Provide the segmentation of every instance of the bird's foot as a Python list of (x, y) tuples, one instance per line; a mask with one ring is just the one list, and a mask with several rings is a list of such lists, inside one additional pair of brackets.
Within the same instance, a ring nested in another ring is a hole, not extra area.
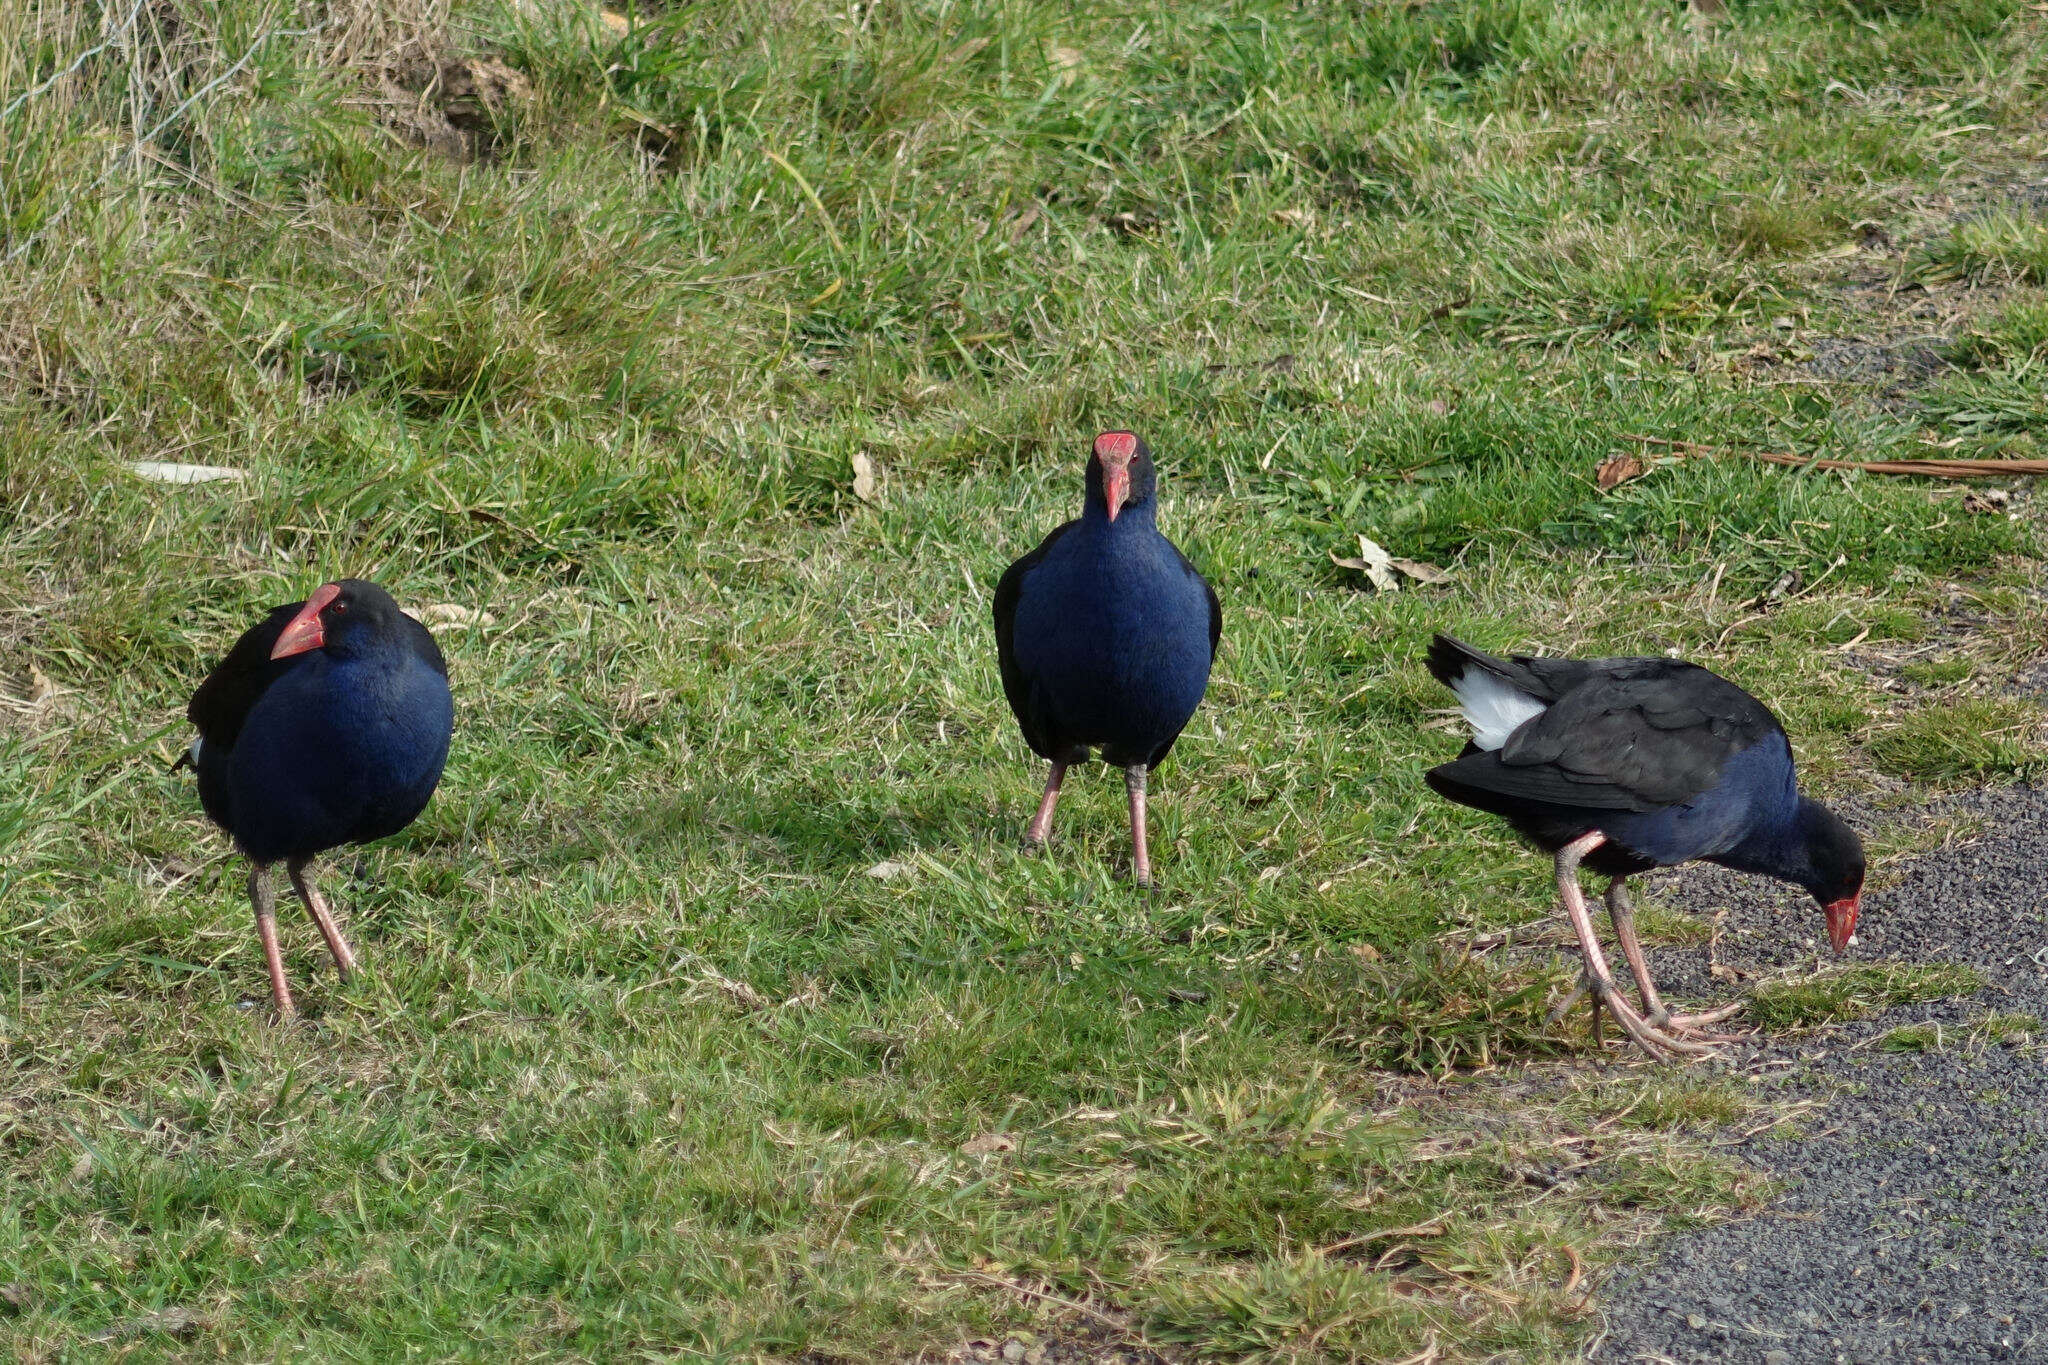
[(1741, 1012), (1746, 1007), (1747, 1001), (1738, 1001), (1728, 1005), (1705, 1011), (1669, 1015), (1669, 1022), (1680, 1028), (1695, 1028), (1721, 1022)]
[(1653, 1059), (1666, 1060), (1684, 1056), (1706, 1056), (1717, 1052), (1715, 1042), (1730, 1041), (1679, 1026), (1675, 1018), (1661, 1025), (1653, 1022), (1628, 1001), (1612, 980), (1589, 973), (1576, 993), (1566, 1001), (1567, 1006), (1586, 990), (1592, 993), (1596, 1010), (1605, 1007), (1629, 1037)]
[(1035, 835), (1028, 830), (1020, 839), (1019, 846), (1020, 851), (1028, 855), (1042, 854), (1046, 850), (1047, 840), (1043, 835)]
[(1747, 1003), (1739, 1001), (1729, 1005), (1705, 1011), (1675, 1014), (1662, 1006), (1643, 1017), (1648, 1024), (1679, 1036), (1711, 1044), (1731, 1044), (1746, 1041), (1750, 1033), (1727, 1033), (1714, 1031), (1710, 1026), (1720, 1023), (1739, 1013)]

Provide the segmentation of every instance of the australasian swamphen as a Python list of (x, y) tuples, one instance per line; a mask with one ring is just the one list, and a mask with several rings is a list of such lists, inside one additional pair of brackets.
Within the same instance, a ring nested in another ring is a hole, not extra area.
[(443, 657), (426, 627), (403, 612), (383, 587), (349, 578), (320, 587), (306, 601), (278, 607), (245, 633), (193, 695), (186, 713), (199, 732), (189, 751), (204, 809), (252, 863), (249, 887), (277, 1014), (288, 1019), (295, 1011), (280, 955), (270, 865), (285, 860), (293, 885), (325, 940), (344, 980), (354, 971), (355, 958), (310, 876), (310, 863), (322, 851), (385, 837), (405, 828), (425, 808), (442, 775), (452, 733), (453, 710)]
[(1087, 467), (1083, 515), (1058, 527), (1001, 576), (992, 602), (1000, 672), (1007, 699), (1030, 748), (1052, 764), (1042, 801), (1024, 836), (1028, 846), (1045, 842), (1066, 770), (1098, 751), (1104, 761), (1125, 768), (1136, 882), (1151, 884), (1146, 828), (1147, 774), (1166, 757), (1204, 695), (1222, 629), (1220, 604), (1211, 586), (1156, 525), (1157, 474), (1148, 447), (1130, 431), (1112, 431), (1097, 437)]
[[(1456, 694), (1473, 737), (1460, 757), (1425, 773), (1431, 788), (1453, 801), (1501, 816), (1529, 841), (1554, 855), (1558, 891), (1584, 956), (1596, 1021), (1602, 1004), (1651, 1055), (1709, 1051), (1701, 1026), (1726, 1018), (1741, 1006), (1692, 1015), (1671, 1015), (1657, 995), (1635, 929), (1624, 880), (1632, 874), (1700, 859), (1800, 885), (1821, 904), (1835, 952), (1844, 951), (1855, 929), (1866, 866), (1860, 839), (1836, 814), (1799, 793), (1791, 748), (1783, 727), (1761, 701), (1703, 667), (1667, 658), (1564, 659), (1517, 656), (1503, 661), (1440, 633), (1426, 660), (1433, 675)], [(1576, 873), (1581, 864), (1610, 879), (1606, 898), (1620, 944), (1643, 998), (1640, 1012), (1619, 994), (1603, 954)]]

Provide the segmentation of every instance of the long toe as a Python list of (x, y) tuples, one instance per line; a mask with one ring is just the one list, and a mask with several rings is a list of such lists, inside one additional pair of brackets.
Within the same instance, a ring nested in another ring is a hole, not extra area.
[(1595, 979), (1593, 986), (1594, 997), (1610, 1012), (1627, 1035), (1651, 1057), (1661, 1060), (1682, 1056), (1700, 1057), (1713, 1054), (1717, 1050), (1713, 1043), (1700, 1038), (1685, 1036), (1683, 1032), (1653, 1023), (1639, 1012), (1612, 983)]
[(1668, 1020), (1671, 1025), (1680, 1028), (1697, 1028), (1722, 1022), (1741, 1012), (1747, 1005), (1747, 1001), (1739, 1001), (1706, 1011), (1687, 1013), (1673, 1013)]
[(1729, 1032), (1717, 1031), (1693, 1022), (1698, 1016), (1676, 1015), (1658, 1026), (1676, 1036), (1694, 1041), (1717, 1046), (1737, 1045), (1754, 1041), (1760, 1031), (1752, 1029)]

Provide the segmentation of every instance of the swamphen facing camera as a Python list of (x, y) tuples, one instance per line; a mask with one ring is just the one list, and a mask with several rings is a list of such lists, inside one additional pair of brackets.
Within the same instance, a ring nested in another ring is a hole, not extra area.
[(1148, 448), (1134, 433), (1114, 430), (1096, 438), (1087, 467), (1083, 515), (1060, 526), (1003, 574), (994, 595), (993, 612), (1001, 677), (1008, 702), (1031, 749), (1053, 765), (1041, 803), (1025, 833), (1027, 845), (1044, 844), (1067, 768), (1096, 753), (1125, 770), (1136, 882), (1151, 884), (1146, 825), (1147, 775), (1165, 759), (1205, 693), (1221, 632), (1221, 608), (1214, 590), (1156, 525), (1157, 474)]
[(445, 662), (430, 633), (375, 583), (350, 579), (324, 585), (303, 602), (279, 607), (246, 633), (194, 693), (186, 713), (199, 732), (189, 752), (205, 810), (253, 864), (248, 884), (277, 1014), (286, 1019), (296, 1013), (283, 968), (275, 921), (271, 866), (282, 861), (345, 980), (354, 970), (355, 958), (311, 877), (311, 862), (322, 851), (390, 836), (410, 824), (426, 806), (441, 777), (452, 733), (453, 712)]
[[(1699, 859), (1799, 885), (1820, 902), (1835, 952), (1846, 950), (1856, 926), (1866, 863), (1860, 839), (1836, 814), (1800, 793), (1788, 736), (1774, 715), (1751, 694), (1702, 667), (1666, 658), (1573, 659), (1493, 656), (1438, 634), (1427, 657), (1432, 674), (1455, 692), (1473, 737), (1458, 759), (1427, 771), (1428, 785), (1452, 801), (1499, 815), (1529, 841), (1553, 855), (1559, 895), (1583, 953), (1595, 1015), (1604, 1004), (1633, 1039), (1654, 1056), (1708, 1051), (1715, 1036), (1702, 1031), (1741, 1006), (1682, 1016), (1667, 1011), (1656, 991), (1636, 931), (1624, 881), (1636, 873)], [(1606, 897), (1621, 948), (1643, 998), (1640, 1012), (1621, 996), (1607, 967), (1577, 875), (1580, 864), (1610, 878)]]

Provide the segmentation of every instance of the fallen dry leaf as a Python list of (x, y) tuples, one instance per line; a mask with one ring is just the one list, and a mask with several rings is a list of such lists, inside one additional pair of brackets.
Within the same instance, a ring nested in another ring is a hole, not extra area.
[(850, 458), (853, 476), (852, 491), (859, 500), (871, 504), (877, 502), (878, 481), (875, 467), (871, 459), (863, 452), (855, 451)]
[(1062, 70), (1075, 70), (1083, 63), (1084, 55), (1081, 51), (1070, 47), (1056, 45), (1050, 48), (1049, 55), (1052, 65)]
[(976, 1156), (1014, 1151), (1017, 1146), (1016, 1138), (1004, 1133), (989, 1133), (970, 1139), (959, 1148), (962, 1154)]
[(1596, 486), (1603, 491), (1608, 491), (1627, 481), (1641, 477), (1648, 472), (1648, 466), (1640, 459), (1632, 455), (1623, 454), (1611, 456), (1602, 461), (1596, 469)]
[(601, 10), (600, 19), (604, 27), (615, 35), (623, 36), (630, 32), (632, 22), (625, 16), (611, 10)]
[(1973, 489), (1966, 491), (1962, 501), (1962, 507), (1966, 512), (1979, 515), (2001, 513), (2007, 510), (2011, 503), (2011, 494), (2007, 489)]
[(1314, 211), (1298, 207), (1278, 210), (1272, 216), (1283, 225), (1305, 230), (1312, 227), (1315, 221)]
[(1355, 558), (1341, 557), (1331, 552), (1332, 561), (1340, 567), (1350, 568), (1364, 573), (1377, 590), (1390, 592), (1399, 590), (1398, 573), (1423, 584), (1438, 585), (1451, 581), (1451, 572), (1426, 562), (1392, 556), (1380, 545), (1361, 534), (1358, 538), (1360, 554)]
[(195, 1333), (201, 1325), (201, 1319), (182, 1307), (171, 1307), (123, 1321), (93, 1334), (89, 1339), (96, 1343), (107, 1343), (126, 1340), (156, 1333), (161, 1333), (177, 1338), (187, 1337)]
[(1390, 557), (1389, 561), (1395, 569), (1418, 582), (1434, 586), (1451, 581), (1452, 573), (1429, 563), (1398, 557)]
[(178, 485), (228, 480), (241, 480), (247, 477), (246, 471), (234, 468), (176, 462), (147, 460), (130, 462), (131, 471), (148, 481)]
[(496, 618), (486, 611), (452, 603), (441, 603), (427, 606), (410, 614), (423, 625), (430, 628), (441, 627), (463, 627), (480, 626), (487, 627), (495, 624)]
[(1340, 567), (1353, 569), (1363, 573), (1376, 589), (1389, 592), (1398, 591), (1399, 585), (1391, 556), (1385, 549), (1361, 533), (1358, 537), (1359, 555), (1355, 558), (1344, 558), (1331, 553), (1332, 561)]
[(866, 869), (865, 875), (881, 880), (891, 880), (911, 874), (914, 869), (910, 864), (898, 861), (884, 860)]

